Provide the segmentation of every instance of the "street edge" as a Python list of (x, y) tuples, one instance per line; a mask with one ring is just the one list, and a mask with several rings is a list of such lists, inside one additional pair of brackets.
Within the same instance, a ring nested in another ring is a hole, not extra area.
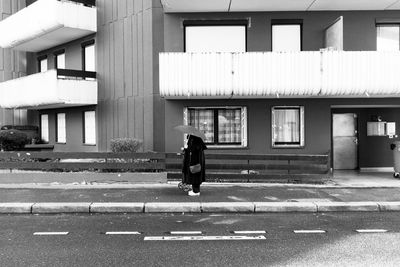
[(249, 213), (288, 213), (297, 212), (314, 213), (337, 212), (393, 212), (400, 211), (400, 201), (388, 202), (379, 202), (365, 201), (363, 202), (188, 202), (184, 203), (180, 202), (107, 202), (103, 203), (99, 202), (45, 202), (35, 203), (31, 202), (25, 203), (0, 203), (0, 214), (50, 214), (73, 213), (101, 214), (110, 213)]

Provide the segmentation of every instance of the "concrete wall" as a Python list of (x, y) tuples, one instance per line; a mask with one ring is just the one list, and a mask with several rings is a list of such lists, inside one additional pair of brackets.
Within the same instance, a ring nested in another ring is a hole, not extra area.
[(160, 1), (142, 0), (97, 0), (98, 14), (98, 44), (97, 48), (99, 91), (98, 114), (100, 119), (98, 128), (100, 137), (99, 150), (109, 150), (110, 139), (118, 137), (132, 137), (144, 140), (144, 150), (159, 150), (164, 148), (164, 141), (163, 100), (159, 98), (158, 79), (158, 52), (163, 50), (163, 13)]
[[(78, 107), (61, 109), (57, 109), (41, 110), (38, 115), (45, 114), (49, 114), (49, 144), (54, 144), (54, 151), (77, 152), (79, 151), (92, 152), (98, 151), (98, 145), (87, 145), (83, 143), (83, 112), (95, 110), (96, 106), (88, 106), (84, 107)], [(66, 113), (66, 143), (62, 144), (56, 143), (56, 123), (57, 113)], [(97, 143), (98, 143), (98, 138), (96, 139)]]
[[(0, 82), (2, 82), (24, 76), (26, 75), (26, 53), (17, 51), (14, 51), (10, 49), (4, 49), (0, 48)], [(0, 108), (0, 126), (12, 124), (17, 125), (22, 125), (27, 124), (28, 118), (28, 112), (25, 110), (8, 110)], [(0, 2), (0, 21), (6, 18), (12, 14), (25, 7), (25, 0), (4, 0)]]
[(288, 12), (232, 13), (203, 13), (165, 14), (165, 52), (178, 52), (183, 51), (183, 29), (182, 22), (185, 20), (211, 20), (234, 19), (249, 19), (250, 24), (247, 30), (247, 51), (271, 51), (271, 19), (303, 19), (302, 45), (304, 51), (316, 51), (324, 47), (324, 29), (342, 15), (344, 18), (344, 50), (353, 51), (361, 50), (368, 51), (376, 50), (376, 33), (375, 18), (394, 18), (400, 16), (400, 11), (335, 11), (333, 12)]

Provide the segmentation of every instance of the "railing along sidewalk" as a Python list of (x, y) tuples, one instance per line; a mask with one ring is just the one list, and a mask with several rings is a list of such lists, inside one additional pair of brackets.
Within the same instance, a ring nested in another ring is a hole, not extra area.
[(27, 152), (22, 151), (18, 152), (0, 152), (0, 169), (21, 170), (50, 171), (89, 171), (112, 172), (120, 172), (124, 171), (129, 172), (143, 171), (150, 172), (165, 171), (165, 154), (149, 152), (145, 153), (122, 153), (100, 152)]
[[(300, 181), (304, 179), (312, 179), (317, 181), (331, 176), (329, 153), (321, 155), (289, 154), (256, 154), (252, 155), (240, 154), (206, 154), (206, 179), (212, 181), (239, 180), (237, 181), (252, 182), (277, 179), (281, 181), (285, 179), (289, 181)], [(181, 179), (182, 157), (181, 153), (166, 153), (166, 168), (168, 172), (168, 178), (173, 179)]]

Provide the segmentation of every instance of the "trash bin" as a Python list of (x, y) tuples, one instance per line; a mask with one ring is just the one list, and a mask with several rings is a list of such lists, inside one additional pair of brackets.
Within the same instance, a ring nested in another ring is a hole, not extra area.
[(391, 149), (393, 150), (394, 174), (392, 175), (396, 178), (399, 178), (400, 176), (400, 141), (395, 141), (395, 142), (391, 144)]

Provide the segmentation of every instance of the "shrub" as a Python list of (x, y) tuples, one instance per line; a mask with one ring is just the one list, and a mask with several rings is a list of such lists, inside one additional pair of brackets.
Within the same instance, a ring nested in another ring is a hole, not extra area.
[(27, 145), (28, 141), (27, 135), (23, 132), (18, 130), (1, 130), (0, 133), (0, 150), (8, 151), (21, 150), (24, 148), (24, 147), (26, 143)]
[(126, 152), (136, 152), (142, 147), (143, 143), (143, 141), (139, 139), (131, 138), (113, 138), (115, 139), (111, 139), (110, 145), (111, 147), (111, 151), (115, 153)]

